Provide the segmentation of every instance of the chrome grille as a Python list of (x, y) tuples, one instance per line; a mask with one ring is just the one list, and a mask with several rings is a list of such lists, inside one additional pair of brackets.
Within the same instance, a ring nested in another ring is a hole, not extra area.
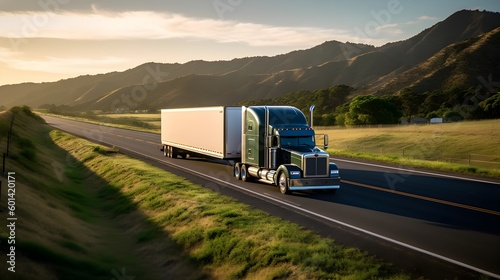
[(305, 160), (305, 166), (304, 171), (305, 177), (323, 176), (327, 176), (328, 174), (328, 158), (326, 157), (306, 157)]

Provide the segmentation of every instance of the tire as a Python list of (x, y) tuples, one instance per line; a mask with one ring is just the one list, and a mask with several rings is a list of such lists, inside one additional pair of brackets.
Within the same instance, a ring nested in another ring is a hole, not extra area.
[(290, 194), (290, 192), (288, 184), (287, 177), (285, 173), (286, 172), (281, 172), (278, 179), (278, 186), (282, 194)]
[(336, 194), (337, 190), (338, 189), (328, 189), (323, 191), (328, 194), (333, 194), (331, 195)]
[(241, 180), (241, 167), (240, 163), (236, 163), (234, 166), (234, 175), (237, 180)]
[(247, 171), (247, 166), (243, 164), (241, 167), (241, 180), (244, 182), (248, 182), (250, 181), (250, 177)]
[(168, 157), (168, 146), (164, 145), (166, 146), (163, 146), (163, 153), (165, 157)]
[(171, 148), (171, 154), (170, 154), (172, 158), (176, 159), (178, 157), (178, 153), (176, 148), (172, 147)]

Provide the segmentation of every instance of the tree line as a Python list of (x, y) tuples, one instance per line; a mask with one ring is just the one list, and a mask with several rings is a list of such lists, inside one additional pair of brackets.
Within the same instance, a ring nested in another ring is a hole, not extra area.
[(319, 126), (348, 125), (396, 124), (404, 120), (410, 121), (415, 118), (424, 118), (428, 120), (432, 118), (442, 118), (447, 121), (500, 118), (500, 93), (499, 89), (473, 87), (466, 89), (457, 88), (420, 92), (412, 88), (406, 88), (396, 93), (378, 96), (372, 94), (362, 95), (355, 95), (358, 89), (345, 85), (337, 85), (326, 89), (311, 91), (299, 91), (281, 96), (277, 98), (254, 101), (244, 101), (239, 105), (290, 105), (301, 109), (308, 118), (310, 105), (315, 105), (314, 118), (314, 124)]

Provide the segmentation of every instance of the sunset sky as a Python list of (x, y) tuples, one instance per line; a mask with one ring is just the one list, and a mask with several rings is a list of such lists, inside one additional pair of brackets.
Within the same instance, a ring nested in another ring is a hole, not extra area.
[(230, 60), (234, 58), (253, 56), (271, 56), (296, 50), (309, 48), (330, 40), (366, 43), (379, 46), (389, 42), (407, 39), (462, 9), (476, 9), (500, 12), (500, 0), (466, 0), (389, 0), (353, 1), (319, 0), (315, 1), (283, 0), (235, 0), (157, 1), (115, 0), (100, 1), (84, 0), (36, 0), (22, 1), (0, 0), (0, 85), (27, 82), (45, 82), (84, 75), (126, 70), (146, 62), (181, 63), (193, 60)]

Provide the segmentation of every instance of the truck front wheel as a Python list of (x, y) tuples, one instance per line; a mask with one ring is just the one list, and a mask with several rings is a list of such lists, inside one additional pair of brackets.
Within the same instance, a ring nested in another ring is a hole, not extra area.
[(287, 177), (285, 173), (286, 172), (281, 172), (278, 181), (278, 185), (281, 193), (284, 194), (290, 194), (290, 190), (289, 190)]

